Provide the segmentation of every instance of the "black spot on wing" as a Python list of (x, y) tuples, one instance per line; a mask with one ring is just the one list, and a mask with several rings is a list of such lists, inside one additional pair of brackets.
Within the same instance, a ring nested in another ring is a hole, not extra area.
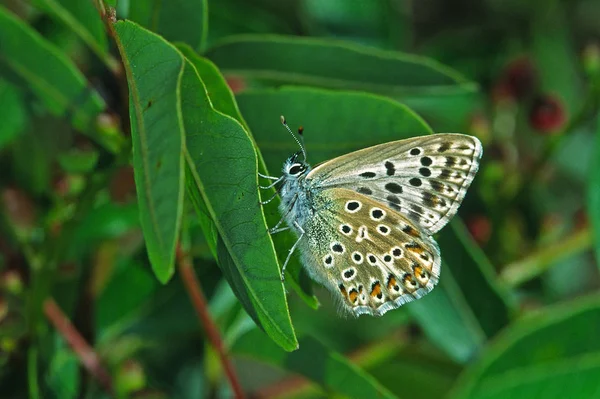
[(386, 163), (385, 161), (386, 172), (388, 176), (393, 176), (395, 173), (395, 167), (393, 163), (388, 161)]

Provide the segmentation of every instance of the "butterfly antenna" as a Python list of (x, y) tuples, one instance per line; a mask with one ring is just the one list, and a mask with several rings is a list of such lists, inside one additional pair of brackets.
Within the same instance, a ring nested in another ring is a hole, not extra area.
[(299, 139), (296, 137), (287, 124), (285, 117), (282, 115), (280, 118), (283, 125), (288, 131), (292, 136), (299, 146), (302, 152), (304, 159), (305, 162), (306, 160), (306, 153), (304, 145), (303, 130), (301, 126), (298, 130)]

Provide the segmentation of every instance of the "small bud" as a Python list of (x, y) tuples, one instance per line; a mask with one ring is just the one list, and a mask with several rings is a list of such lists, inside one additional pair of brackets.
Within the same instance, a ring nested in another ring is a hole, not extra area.
[(132, 360), (126, 360), (120, 367), (117, 373), (115, 384), (118, 392), (122, 394), (129, 394), (142, 389), (146, 386), (146, 377), (143, 369), (139, 362)]
[(2, 274), (1, 279), (2, 287), (6, 289), (6, 291), (14, 295), (17, 295), (23, 293), (23, 280), (20, 274), (15, 270), (7, 270)]
[(596, 43), (590, 43), (586, 45), (583, 51), (582, 58), (584, 69), (588, 76), (593, 77), (598, 77), (600, 74), (600, 46)]
[(487, 243), (490, 238), (491, 234), (491, 224), (489, 218), (483, 215), (475, 215), (467, 219), (467, 227), (472, 236), (477, 243), (481, 245)]
[(510, 63), (505, 73), (505, 76), (509, 87), (515, 97), (520, 100), (529, 96), (538, 88), (538, 73), (532, 61), (529, 58), (523, 57), (515, 60)]
[(232, 76), (227, 76), (226, 79), (227, 84), (234, 94), (238, 93), (244, 90), (247, 86), (245, 80), (240, 77)]
[(493, 91), (493, 96), (496, 101), (500, 101), (512, 99), (515, 100), (523, 100), (533, 95), (539, 86), (538, 73), (532, 61), (526, 57), (521, 57), (512, 61), (507, 65)]
[(541, 133), (554, 133), (560, 130), (564, 126), (566, 119), (564, 108), (561, 102), (557, 97), (550, 95), (540, 95), (533, 102), (529, 114), (529, 120), (532, 127)]
[(109, 192), (112, 200), (117, 203), (126, 203), (134, 198), (135, 198), (136, 191), (134, 175), (132, 167), (128, 166), (119, 169), (112, 178), (112, 179), (109, 185)]

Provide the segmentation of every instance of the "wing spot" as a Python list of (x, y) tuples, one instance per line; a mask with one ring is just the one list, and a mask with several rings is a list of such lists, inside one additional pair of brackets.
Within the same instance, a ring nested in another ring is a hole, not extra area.
[(378, 232), (383, 235), (387, 235), (390, 233), (390, 229), (388, 226), (381, 224), (377, 226), (377, 228)]
[(378, 221), (384, 219), (386, 214), (384, 210), (374, 207), (371, 210), (371, 218), (376, 221)]
[(393, 176), (395, 173), (395, 167), (393, 163), (389, 161), (387, 161), (386, 163), (385, 161), (386, 173), (389, 176)]
[(421, 179), (417, 178), (411, 178), (408, 183), (415, 187), (418, 187), (422, 185), (422, 183)]
[(416, 288), (417, 284), (412, 275), (405, 273), (402, 279), (405, 286), (412, 289)]
[(392, 256), (388, 254), (385, 254), (383, 258), (384, 262), (389, 263), (392, 261)]
[(367, 254), (367, 261), (372, 265), (376, 265), (377, 263), (377, 258), (372, 254)]
[(328, 254), (324, 256), (323, 261), (326, 267), (329, 268), (333, 267), (334, 263), (334, 260), (332, 255), (330, 254)]
[(416, 156), (420, 154), (421, 154), (421, 149), (419, 148), (415, 148), (411, 149), (409, 153), (410, 153), (410, 155)]
[(444, 184), (438, 181), (434, 180), (430, 180), (430, 184), (433, 190), (434, 190), (441, 193), (442, 192), (444, 188)]
[(385, 189), (390, 192), (394, 194), (399, 194), (403, 192), (403, 187), (396, 183), (388, 183), (385, 185)]
[(422, 176), (427, 177), (431, 176), (431, 170), (428, 168), (424, 167), (419, 169), (419, 172)]
[(363, 256), (360, 252), (356, 251), (352, 253), (352, 258), (355, 264), (361, 264), (364, 260)]
[(378, 300), (382, 300), (383, 298), (383, 294), (381, 289), (381, 285), (379, 281), (376, 281), (372, 283), (370, 295), (373, 298), (377, 298)]
[(362, 205), (359, 201), (353, 200), (348, 200), (345, 206), (346, 211), (350, 213), (355, 213), (359, 211), (361, 209)]
[(444, 143), (438, 148), (438, 152), (442, 153), (450, 149), (450, 145), (448, 143)]
[(402, 228), (402, 231), (410, 236), (415, 237), (420, 237), (420, 235), (418, 231), (411, 226), (409, 225), (407, 225)]
[(352, 233), (352, 228), (350, 225), (346, 224), (341, 224), (340, 226), (340, 230), (342, 233), (343, 234), (348, 236), (349, 235)]
[(332, 251), (338, 254), (343, 254), (345, 250), (344, 246), (340, 243), (338, 242), (334, 242), (336, 243), (332, 243), (331, 248)]
[(402, 252), (401, 248), (398, 247), (394, 247), (391, 252), (394, 257), (397, 258), (401, 258), (402, 256)]
[(354, 288), (350, 290), (348, 297), (351, 303), (354, 304), (355, 304), (358, 298), (358, 291)]
[(423, 215), (425, 213), (422, 207), (418, 205), (412, 204), (411, 207), (412, 210), (419, 215)]
[(356, 268), (355, 270), (354, 266), (343, 271), (343, 278), (345, 281), (349, 281), (353, 280), (356, 276)]
[(400, 287), (397, 285), (397, 281), (395, 277), (391, 274), (388, 276), (387, 287), (389, 291), (393, 291), (392, 290), (397, 292), (400, 291)]
[(430, 166), (432, 163), (433, 162), (431, 158), (426, 156), (422, 158), (421, 159), (420, 161), (423, 166)]
[(445, 166), (450, 167), (452, 167), (456, 165), (457, 161), (455, 157), (446, 157)]
[(366, 187), (361, 187), (356, 190), (356, 191), (362, 194), (367, 195), (372, 195), (373, 193), (374, 192), (370, 189)]
[(376, 175), (376, 173), (372, 172), (364, 172), (359, 175), (360, 176), (366, 178), (374, 178)]
[(444, 179), (449, 179), (452, 175), (452, 171), (448, 169), (443, 169), (440, 174), (439, 177), (443, 178)]

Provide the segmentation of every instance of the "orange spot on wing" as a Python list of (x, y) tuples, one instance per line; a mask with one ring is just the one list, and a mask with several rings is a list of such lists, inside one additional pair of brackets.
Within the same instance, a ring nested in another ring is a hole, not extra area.
[(404, 232), (410, 236), (418, 238), (420, 235), (418, 231), (410, 226), (407, 225), (403, 230), (403, 232)]
[(349, 299), (352, 304), (353, 304), (357, 301), (358, 295), (358, 293), (356, 289), (352, 289), (349, 293)]
[(414, 269), (414, 273), (417, 278), (422, 278), (423, 268), (419, 266), (415, 266)]
[(426, 251), (425, 250), (423, 247), (416, 243), (409, 243), (404, 247), (414, 253), (421, 254), (422, 254)]
[(340, 284), (339, 287), (341, 293), (346, 299), (348, 295), (346, 290), (343, 284)]
[(378, 282), (373, 285), (372, 290), (370, 294), (372, 298), (379, 297), (382, 293), (381, 288), (381, 284)]
[(391, 275), (388, 281), (388, 290), (392, 291), (391, 290), (397, 285), (397, 280), (392, 276)]

